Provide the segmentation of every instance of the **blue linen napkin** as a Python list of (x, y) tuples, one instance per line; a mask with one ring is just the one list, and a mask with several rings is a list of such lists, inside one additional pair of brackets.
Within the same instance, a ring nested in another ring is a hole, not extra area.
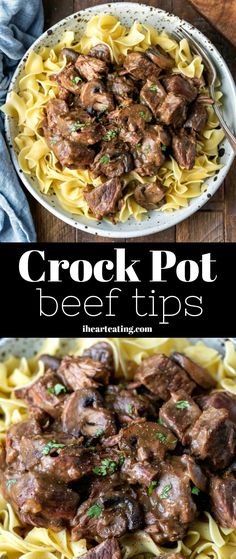
[[(15, 68), (26, 51), (38, 36), (42, 33), (44, 20), (43, 11), (42, 0), (7, 0), (0, 0), (0, 106), (4, 103), (11, 78)], [(0, 157), (1, 161), (0, 170), (0, 242), (32, 242), (36, 240), (36, 236), (34, 227), (28, 204), (15, 171), (4, 139), (3, 130), (3, 118), (0, 116)]]

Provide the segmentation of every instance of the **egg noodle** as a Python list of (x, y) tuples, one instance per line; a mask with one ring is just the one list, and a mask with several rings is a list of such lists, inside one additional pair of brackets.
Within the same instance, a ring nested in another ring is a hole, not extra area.
[[(218, 389), (224, 389), (236, 395), (236, 351), (232, 342), (227, 341), (225, 345), (225, 353), (224, 357), (214, 349), (207, 346), (201, 341), (194, 345), (184, 338), (120, 338), (106, 339), (113, 348), (116, 372), (117, 377), (121, 374), (131, 379), (130, 367), (126, 366), (131, 360), (139, 364), (142, 359), (160, 351), (169, 355), (174, 351), (180, 351), (207, 369), (216, 379)], [(142, 531), (122, 537), (120, 541), (123, 559), (134, 557), (138, 559), (148, 559), (154, 556), (164, 555), (168, 558), (169, 554), (175, 551), (181, 552), (190, 559), (236, 559), (236, 530), (225, 528), (220, 528), (207, 511), (203, 516), (192, 523), (184, 540), (177, 542), (176, 547), (169, 550), (154, 543), (150, 536)], [(23, 529), (11, 506), (0, 496), (0, 559), (70, 559), (79, 557), (86, 553), (86, 543), (84, 539), (77, 542), (72, 542), (68, 531), (64, 529), (58, 532), (43, 528)], [(27, 417), (27, 405), (22, 401), (15, 399), (13, 393), (14, 388), (29, 384), (44, 373), (44, 366), (41, 360), (37, 361), (42, 353), (61, 356), (69, 351), (63, 345), (60, 339), (52, 338), (45, 341), (37, 355), (29, 359), (12, 356), (0, 364), (0, 438), (4, 441), (6, 431), (12, 423), (16, 423)], [(74, 340), (69, 352), (74, 355), (79, 355), (88, 347), (99, 340), (95, 339), (83, 338)]]
[[(63, 47), (71, 47), (79, 53), (87, 54), (92, 47), (102, 42), (109, 46), (112, 61), (118, 63), (130, 51), (144, 51), (151, 45), (160, 45), (175, 61), (174, 72), (179, 72), (190, 78), (201, 78), (204, 67), (200, 56), (192, 56), (187, 39), (182, 39), (179, 43), (164, 32), (159, 33), (156, 29), (135, 21), (130, 29), (125, 28), (115, 16), (102, 14), (95, 16), (87, 23), (85, 34), (78, 42), (74, 32), (70, 31), (65, 32), (60, 42), (53, 47), (43, 47), (39, 53), (31, 51), (26, 62), (23, 75), (19, 82), (19, 93), (12, 91), (2, 109), (6, 114), (18, 118), (19, 132), (15, 139), (17, 149), (19, 164), (24, 173), (37, 178), (41, 192), (48, 195), (55, 193), (62, 208), (74, 214), (85, 215), (93, 219), (83, 195), (83, 191), (88, 184), (96, 186), (102, 183), (101, 178), (93, 179), (90, 170), (75, 170), (67, 168), (61, 169), (56, 157), (40, 134), (39, 127), (44, 115), (44, 110), (49, 100), (57, 95), (58, 85), (50, 80), (50, 75), (59, 72), (66, 64), (66, 59), (59, 56)], [(223, 139), (224, 135), (212, 107), (208, 106), (208, 122), (197, 145), (197, 154), (193, 170), (182, 169), (173, 157), (167, 158), (159, 171), (157, 176), (168, 189), (165, 204), (161, 207), (161, 211), (172, 211), (187, 206), (190, 199), (199, 196), (206, 188), (205, 180), (221, 168), (218, 153), (218, 146)], [(131, 215), (139, 221), (147, 210), (136, 203), (131, 190), (127, 189), (123, 206), (115, 216), (118, 221), (125, 222)], [(144, 178), (133, 171), (123, 176), (123, 181), (125, 186), (135, 179), (141, 183), (154, 182), (156, 176)], [(216, 101), (220, 100), (222, 93), (218, 90), (216, 94)], [(207, 92), (203, 85), (201, 93)]]

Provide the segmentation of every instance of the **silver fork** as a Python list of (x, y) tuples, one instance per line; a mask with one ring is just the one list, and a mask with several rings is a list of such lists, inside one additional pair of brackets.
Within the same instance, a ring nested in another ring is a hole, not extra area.
[(179, 40), (185, 38), (188, 40), (190, 46), (192, 51), (201, 56), (204, 62), (205, 67), (207, 71), (207, 77), (208, 81), (207, 85), (209, 89), (210, 96), (213, 102), (212, 106), (215, 112), (229, 142), (236, 156), (236, 138), (225, 121), (223, 117), (215, 100), (215, 86), (217, 75), (215, 68), (210, 58), (206, 53), (202, 46), (196, 41), (190, 33), (181, 27), (178, 31), (175, 30), (173, 34)]

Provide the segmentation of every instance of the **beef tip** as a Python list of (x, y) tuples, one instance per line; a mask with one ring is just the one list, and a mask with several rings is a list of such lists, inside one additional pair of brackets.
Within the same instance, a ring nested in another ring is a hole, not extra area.
[(94, 57), (84, 55), (80, 55), (76, 61), (75, 66), (81, 76), (86, 80), (90, 81), (94, 79), (98, 79), (103, 76), (108, 72), (108, 67), (105, 61)]
[(157, 111), (160, 104), (165, 98), (166, 97), (166, 93), (163, 87), (160, 82), (160, 81), (155, 80), (157, 81), (155, 83), (148, 79), (142, 88), (140, 92), (140, 97), (141, 101), (147, 105), (154, 115), (155, 116), (157, 115)]
[[(17, 473), (5, 475), (5, 487), (3, 483), (3, 490), (5, 498), (10, 502), (15, 512), (24, 524), (53, 529), (58, 530), (68, 525), (76, 513), (79, 501), (79, 495), (70, 489), (64, 484), (58, 482), (54, 479), (31, 472), (27, 472), (20, 475)], [(7, 483), (9, 480), (14, 479), (14, 483)]]
[(236, 442), (236, 433), (234, 424), (229, 420), (227, 410), (221, 409), (209, 408), (203, 412), (192, 428), (189, 433), (190, 445), (191, 453), (200, 460), (207, 460), (211, 468), (215, 470), (226, 468), (234, 457)]
[(174, 156), (180, 166), (190, 170), (194, 167), (196, 154), (196, 140), (194, 136), (190, 134), (188, 134), (182, 129), (179, 134), (173, 135), (172, 145)]
[(112, 347), (109, 343), (105, 342), (97, 342), (88, 348), (83, 352), (83, 356), (92, 358), (93, 360), (98, 361), (105, 365), (107, 369), (113, 372), (115, 367)]
[(160, 121), (169, 126), (173, 126), (174, 128), (178, 128), (183, 124), (186, 119), (187, 115), (187, 105), (185, 99), (181, 98), (173, 93), (168, 93), (164, 100), (157, 109), (156, 115), (160, 120)]
[(51, 80), (55, 81), (62, 87), (70, 92), (74, 93), (75, 94), (79, 94), (81, 89), (82, 80), (73, 63), (68, 63), (70, 64), (67, 64), (63, 70), (62, 70), (57, 74), (52, 74), (50, 77)]
[(145, 54), (138, 52), (130, 52), (125, 58), (123, 65), (125, 70), (136, 80), (157, 79), (160, 73), (161, 69), (156, 66), (153, 62), (151, 62)]
[(133, 145), (137, 144), (141, 139), (147, 123), (149, 123), (152, 119), (152, 114), (146, 105), (138, 104), (134, 104), (132, 105), (120, 110), (118, 118), (118, 126), (120, 126), (120, 138), (125, 141)]
[(188, 376), (186, 372), (171, 359), (165, 355), (159, 353), (144, 359), (137, 369), (135, 376), (135, 380), (141, 383), (149, 390), (161, 399), (166, 401), (170, 398), (171, 392), (175, 392), (181, 389), (185, 390), (188, 395), (192, 393), (196, 385)]
[(207, 370), (196, 363), (182, 353), (176, 352), (172, 354), (172, 358), (184, 369), (193, 380), (195, 382), (203, 388), (206, 389), (213, 389), (216, 385), (216, 381)]
[(151, 46), (153, 47), (149, 47), (145, 52), (145, 55), (149, 58), (158, 66), (162, 69), (172, 69), (175, 64), (174, 60), (160, 47), (155, 46)]
[(141, 461), (137, 461), (129, 457), (130, 458), (126, 458), (122, 467), (121, 471), (123, 479), (126, 479), (128, 483), (132, 485), (132, 484), (137, 485), (137, 482), (142, 485), (148, 487), (157, 480), (159, 473), (159, 464), (155, 463), (151, 465), (147, 460)]
[(42, 354), (44, 355), (40, 355), (39, 360), (43, 362), (45, 369), (45, 370), (50, 369), (56, 372), (60, 365), (61, 361), (61, 359), (47, 354)]
[(207, 123), (208, 119), (208, 113), (206, 107), (202, 104), (196, 101), (191, 108), (187, 120), (184, 125), (184, 128), (188, 128), (195, 132), (196, 132), (200, 133), (205, 127)]
[(231, 474), (226, 473), (223, 477), (215, 476), (211, 476), (210, 481), (210, 501), (211, 511), (214, 517), (220, 526), (228, 528), (235, 529), (236, 527), (236, 481), (235, 477)]
[[(149, 126), (145, 132), (143, 136), (142, 140), (136, 147), (134, 151), (134, 158), (135, 168), (138, 173), (142, 176), (150, 175), (152, 176), (157, 174), (159, 167), (163, 164), (165, 160), (165, 156), (162, 147), (159, 135), (159, 125), (154, 126)], [(162, 186), (162, 192), (164, 189)]]
[(122, 559), (121, 553), (118, 541), (116, 538), (112, 537), (112, 538), (106, 540), (94, 548), (90, 549), (83, 557), (85, 559)]
[(114, 100), (112, 93), (106, 91), (104, 83), (98, 79), (93, 79), (87, 83), (83, 84), (81, 89), (80, 96), (81, 105), (91, 113), (95, 112), (100, 113), (107, 111), (113, 111), (115, 107)]
[(63, 410), (62, 419), (63, 431), (69, 433), (74, 436), (83, 435), (92, 438), (101, 437), (99, 436), (108, 437), (117, 433), (113, 412), (103, 408), (103, 400), (99, 393), (95, 389), (84, 388), (73, 393), (68, 399)]
[(117, 210), (117, 203), (120, 198), (122, 189), (120, 180), (117, 178), (112, 178), (99, 186), (89, 191), (84, 191), (84, 197), (88, 205), (90, 210), (93, 214), (98, 220), (102, 219), (104, 216), (114, 214)]
[(101, 384), (108, 385), (110, 373), (103, 363), (94, 360), (88, 357), (78, 357), (66, 356), (62, 361), (60, 366), (58, 370), (58, 374), (62, 379), (65, 383), (65, 385), (73, 390), (78, 390), (82, 388), (98, 388)]
[(104, 43), (100, 43), (95, 46), (89, 51), (88, 56), (99, 59), (103, 61), (107, 64), (110, 64), (111, 62), (111, 56), (109, 47), (105, 44)]
[(152, 210), (158, 208), (163, 201), (167, 191), (166, 187), (157, 179), (152, 183), (147, 183), (143, 184), (139, 183), (136, 187), (134, 191), (134, 197), (136, 202), (141, 206), (148, 210)]
[(105, 133), (105, 129), (100, 123), (94, 122), (87, 112), (82, 109), (78, 110), (71, 111), (67, 114), (63, 115), (58, 118), (58, 128), (63, 137), (77, 143), (78, 142), (82, 144), (92, 145), (100, 141)]
[(123, 101), (129, 99), (133, 97), (134, 93), (138, 93), (135, 85), (132, 79), (128, 77), (124, 76), (120, 76), (116, 74), (108, 74), (108, 87), (115, 97), (118, 103), (123, 103)]
[(46, 111), (47, 115), (47, 119), (49, 128), (53, 128), (57, 123), (58, 122), (58, 118), (62, 115), (68, 114), (69, 110), (67, 104), (64, 100), (55, 98), (50, 100), (47, 105)]
[(6, 435), (6, 464), (10, 466), (17, 462), (17, 468), (22, 470), (22, 464), (20, 451), (20, 447), (22, 436), (25, 436), (30, 438), (41, 435), (42, 431), (40, 426), (35, 419), (28, 419), (15, 424), (11, 426)]
[[(101, 175), (105, 175), (109, 178), (119, 177), (133, 169), (133, 159), (128, 147), (125, 143), (116, 138), (108, 142), (103, 142), (102, 147), (100, 151), (95, 158), (92, 171), (95, 178)], [(114, 182), (108, 181), (107, 185), (112, 192), (113, 197), (114, 195), (114, 189), (118, 195), (120, 187), (119, 181)]]
[(71, 48), (63, 48), (61, 52), (61, 55), (65, 56), (67, 62), (71, 62), (71, 63), (75, 64), (76, 61), (79, 55), (80, 54), (73, 49)]
[(206, 410), (210, 407), (217, 409), (223, 409), (227, 410), (229, 419), (234, 423), (236, 423), (236, 396), (227, 392), (222, 391), (218, 391), (212, 393), (208, 395), (202, 395), (197, 398), (197, 402), (201, 409)]
[(173, 74), (162, 79), (164, 86), (168, 93), (172, 93), (175, 95), (180, 96), (187, 100), (188, 102), (192, 102), (197, 96), (198, 92), (198, 88), (194, 84), (191, 79), (184, 76), (180, 74)]
[(56, 418), (61, 415), (62, 407), (67, 391), (67, 388), (61, 382), (58, 376), (53, 372), (49, 370), (41, 377), (34, 383), (30, 386), (24, 389), (23, 393), (21, 388), (20, 391), (16, 390), (15, 393), (16, 397), (23, 397), (30, 405), (38, 407), (50, 415), (51, 417)]
[(116, 479), (111, 476), (107, 482), (99, 483), (92, 493), (90, 498), (79, 507), (77, 514), (73, 521), (72, 539), (77, 540), (83, 537), (89, 540), (94, 540), (98, 541), (113, 537), (120, 537), (123, 535), (136, 530), (142, 526), (142, 514), (140, 506), (137, 500), (137, 496), (134, 490), (129, 486)]
[(173, 451), (176, 446), (177, 440), (173, 434), (164, 426), (156, 423), (147, 421), (148, 422), (132, 423), (127, 427), (123, 428), (119, 433), (118, 438), (118, 445), (120, 450), (124, 452), (128, 456), (135, 457), (139, 461), (144, 461), (148, 460), (151, 461), (154, 459), (163, 460), (168, 450)]
[(146, 417), (155, 415), (155, 409), (149, 400), (145, 396), (137, 394), (136, 390), (128, 390), (122, 387), (114, 385), (110, 385), (107, 389), (105, 395), (105, 402), (107, 408), (114, 411), (118, 416), (119, 422), (122, 424), (130, 421), (139, 417)]
[(82, 169), (86, 168), (91, 165), (94, 159), (95, 153), (92, 149), (88, 148), (86, 145), (72, 142), (62, 137), (58, 129), (51, 129), (47, 126), (44, 126), (44, 136), (47, 143), (49, 147), (54, 153), (56, 157), (62, 166), (74, 169)]
[(141, 487), (138, 491), (139, 500), (144, 509), (145, 521), (145, 531), (149, 533), (156, 543), (161, 544), (178, 540), (183, 538), (187, 531), (190, 523), (194, 520), (197, 510), (191, 491), (191, 486), (190, 479), (185, 457), (171, 457), (162, 464), (158, 480), (156, 486), (152, 485), (149, 493)]
[(182, 443), (182, 444), (186, 445), (188, 440), (188, 432), (189, 428), (193, 426), (195, 422), (201, 415), (201, 410), (191, 397), (183, 390), (178, 390), (180, 391), (171, 394), (171, 398), (160, 408), (159, 415), (164, 424), (175, 434)]
[(68, 106), (72, 104), (74, 99), (74, 95), (69, 91), (59, 85), (58, 84), (58, 89), (57, 98), (63, 100), (67, 103)]

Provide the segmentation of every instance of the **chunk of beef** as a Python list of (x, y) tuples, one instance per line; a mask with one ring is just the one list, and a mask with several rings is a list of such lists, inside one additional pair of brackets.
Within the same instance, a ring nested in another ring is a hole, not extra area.
[(21, 440), (23, 435), (29, 438), (41, 435), (42, 431), (40, 426), (35, 419), (28, 419), (15, 424), (11, 426), (6, 435), (6, 464), (10, 466), (17, 463), (17, 468), (22, 469), (22, 463), (20, 451)]
[(183, 390), (179, 390), (179, 391), (171, 394), (171, 397), (160, 409), (159, 415), (164, 424), (174, 433), (182, 443), (182, 444), (186, 445), (188, 441), (188, 433), (189, 429), (194, 425), (195, 421), (199, 418), (201, 414), (201, 410), (191, 397)]
[(88, 54), (91, 57), (99, 59), (103, 61), (107, 64), (110, 64), (111, 62), (111, 56), (109, 46), (103, 43), (99, 43), (91, 49), (90, 50)]
[(197, 402), (201, 409), (206, 410), (211, 407), (217, 409), (223, 409), (227, 410), (229, 419), (234, 423), (236, 423), (236, 398), (233, 394), (226, 392), (222, 391), (218, 391), (212, 393), (208, 395), (202, 395), (197, 398)]
[(75, 66), (81, 76), (86, 80), (90, 81), (94, 79), (98, 79), (103, 76), (108, 72), (108, 68), (107, 64), (103, 60), (90, 56), (84, 55), (80, 55), (76, 61)]
[(189, 102), (193, 101), (197, 97), (198, 89), (191, 79), (184, 76), (180, 74), (173, 74), (162, 79), (164, 86), (168, 93), (172, 93), (176, 95), (181, 96)]
[(64, 100), (55, 98), (56, 99), (51, 99), (48, 103), (46, 108), (47, 118), (49, 128), (54, 128), (56, 124), (57, 126), (58, 119), (61, 115), (65, 115), (69, 113), (69, 109), (66, 102)]
[(168, 451), (172, 451), (176, 448), (177, 439), (165, 426), (149, 421), (137, 423), (138, 422), (131, 423), (128, 427), (124, 428), (120, 431), (117, 439), (119, 448), (122, 451), (128, 456), (135, 458), (139, 461), (151, 461), (157, 459), (158, 461), (163, 460), (167, 452)]
[(227, 528), (236, 529), (236, 481), (235, 477), (231, 474), (226, 473), (223, 477), (215, 476), (211, 476), (210, 481), (210, 501), (211, 511), (214, 517), (219, 525)]
[(83, 352), (83, 356), (89, 357), (96, 361), (98, 361), (105, 365), (107, 369), (113, 372), (115, 367), (113, 353), (112, 345), (106, 342), (97, 342), (88, 348)]
[(181, 353), (175, 352), (172, 355), (172, 359), (174, 359), (188, 374), (196, 383), (205, 389), (213, 389), (216, 385), (216, 381), (208, 371), (204, 368), (193, 361), (185, 355)]
[[(165, 156), (163, 150), (161, 142), (160, 130), (162, 127), (158, 125), (149, 126), (147, 130), (144, 132), (142, 140), (136, 147), (134, 151), (134, 158), (135, 168), (138, 173), (142, 176), (150, 175), (152, 176), (157, 174), (159, 167), (163, 164), (165, 160)], [(167, 133), (165, 132), (164, 134), (166, 141), (170, 141)]]
[(110, 372), (103, 363), (94, 360), (88, 357), (77, 357), (67, 356), (64, 357), (58, 370), (58, 374), (62, 379), (65, 383), (65, 385), (73, 390), (78, 390), (82, 388), (98, 388), (98, 386), (102, 384), (107, 385), (109, 381)]
[(138, 52), (130, 52), (125, 58), (123, 65), (127, 73), (129, 73), (134, 79), (139, 80), (153, 79), (157, 79), (160, 73), (161, 69), (159, 68), (151, 61), (148, 58), (145, 54)]
[(63, 409), (62, 420), (63, 430), (68, 433), (74, 436), (84, 435), (90, 438), (94, 438), (102, 436), (107, 437), (114, 435), (117, 431), (113, 413), (103, 407), (103, 400), (99, 393), (95, 389), (84, 388), (73, 393), (68, 399)]
[(172, 93), (168, 93), (163, 102), (158, 106), (156, 114), (157, 118), (162, 122), (167, 125), (176, 128), (180, 127), (186, 119), (187, 115), (187, 105), (185, 99)]
[(118, 416), (120, 424), (130, 421), (139, 417), (146, 417), (155, 415), (155, 409), (148, 398), (142, 395), (137, 394), (136, 390), (130, 390), (114, 385), (110, 385), (106, 391), (105, 396), (105, 401), (107, 409), (113, 410)]
[[(74, 94), (71, 93), (71, 92), (64, 88), (59, 85), (58, 84), (58, 89), (57, 98), (63, 100), (67, 103), (68, 106), (72, 105), (74, 100)], [(77, 96), (78, 98), (78, 95)]]
[(140, 92), (140, 97), (141, 101), (147, 105), (154, 115), (156, 117), (159, 105), (165, 99), (166, 95), (166, 93), (163, 87), (160, 82), (156, 80), (156, 83), (148, 79), (142, 88)]
[(189, 438), (191, 442), (190, 447), (192, 454), (201, 460), (207, 460), (212, 469), (219, 470), (227, 467), (234, 456), (236, 443), (236, 433), (234, 424), (228, 419), (228, 414), (226, 410), (221, 409), (210, 408), (203, 412), (192, 428), (189, 433)]
[[(12, 473), (6, 474), (5, 478), (6, 482), (3, 486), (4, 495), (8, 502), (10, 502), (15, 512), (22, 522), (25, 524), (58, 530), (68, 525), (76, 513), (79, 501), (79, 495), (70, 489), (64, 484), (58, 482), (54, 479), (31, 472), (25, 473), (14, 473), (14, 478)], [(7, 482), (13, 478), (15, 483)]]
[(172, 147), (175, 158), (180, 166), (190, 170), (194, 167), (196, 154), (196, 140), (194, 136), (190, 134), (188, 134), (182, 129), (179, 134), (173, 135)]
[(148, 48), (145, 52), (146, 56), (151, 59), (154, 63), (162, 69), (172, 69), (175, 64), (175, 62), (161, 47), (157, 46), (153, 46)]
[(137, 89), (135, 85), (133, 80), (130, 78), (125, 76), (121, 76), (111, 73), (113, 74), (108, 74), (108, 89), (112, 92), (115, 97), (117, 102), (122, 104), (124, 100), (129, 99), (133, 97), (134, 93), (137, 93)]
[(121, 553), (118, 541), (116, 538), (110, 538), (98, 545), (94, 548), (90, 549), (83, 557), (85, 558), (83, 559), (122, 559), (121, 554)]
[[(103, 142), (101, 150), (95, 158), (92, 171), (95, 178), (101, 175), (104, 175), (110, 178), (119, 177), (133, 169), (133, 159), (128, 147), (125, 143), (116, 138), (108, 142)], [(108, 185), (114, 194), (114, 189), (118, 193), (120, 186), (119, 181), (113, 182), (108, 181)]]
[(186, 372), (171, 359), (165, 355), (159, 353), (144, 359), (137, 369), (135, 376), (135, 380), (146, 386), (146, 388), (158, 396), (161, 400), (167, 400), (170, 398), (171, 392), (175, 392), (181, 389), (185, 390), (188, 395), (192, 393), (196, 385), (188, 376)]
[(60, 72), (56, 74), (52, 74), (50, 77), (51, 80), (55, 81), (62, 87), (70, 92), (74, 93), (75, 94), (79, 94), (80, 92), (82, 80), (74, 65), (74, 63), (68, 63)]
[(39, 360), (42, 361), (45, 367), (45, 370), (50, 369), (56, 372), (60, 365), (61, 361), (61, 359), (54, 356), (52, 356), (48, 354), (42, 354), (44, 355), (40, 355)]
[(134, 104), (119, 111), (117, 121), (120, 128), (120, 138), (134, 146), (142, 137), (146, 124), (152, 120), (152, 114), (149, 109), (145, 105), (139, 104)]
[(148, 210), (152, 210), (158, 208), (164, 200), (165, 194), (166, 196), (167, 188), (156, 178), (155, 182), (142, 184), (140, 183), (135, 187), (134, 194), (135, 201), (141, 206)]
[(74, 169), (82, 169), (86, 168), (91, 165), (94, 159), (95, 153), (92, 149), (88, 148), (86, 145), (72, 142), (62, 137), (58, 129), (51, 129), (47, 126), (43, 127), (44, 132), (44, 136), (47, 143), (49, 147), (54, 153), (56, 157), (62, 166)]
[(178, 540), (183, 538), (187, 531), (190, 523), (194, 520), (197, 510), (191, 491), (190, 479), (185, 456), (181, 457), (171, 457), (162, 464), (161, 470), (156, 487), (152, 486), (152, 490), (148, 492), (142, 488), (139, 489), (138, 494), (140, 502), (144, 508), (145, 520), (145, 531), (149, 533), (156, 543), (161, 544)]
[(192, 130), (193, 131), (200, 133), (205, 127), (207, 123), (208, 119), (208, 113), (206, 107), (202, 104), (196, 101), (191, 108), (188, 116), (187, 120), (184, 125), (184, 128), (188, 128)]
[(104, 83), (100, 80), (94, 79), (87, 83), (83, 84), (81, 89), (80, 98), (81, 104), (90, 114), (97, 113), (101, 113), (107, 111), (111, 111), (115, 109), (114, 99), (112, 93), (106, 91)]
[(63, 137), (73, 142), (78, 142), (82, 144), (93, 145), (101, 140), (105, 132), (104, 127), (100, 123), (94, 122), (87, 112), (82, 109), (78, 109), (69, 112), (68, 114), (63, 115), (58, 118), (58, 128)]
[[(98, 541), (108, 538), (115, 537), (120, 537), (125, 534), (136, 530), (142, 526), (142, 512), (135, 492), (132, 488), (115, 477), (111, 476), (107, 482), (98, 483), (92, 492), (91, 497), (80, 506), (73, 521), (72, 539), (76, 540), (82, 537)], [(96, 514), (92, 513), (95, 509)]]
[(22, 389), (15, 390), (15, 395), (26, 400), (30, 405), (38, 407), (50, 415), (51, 417), (56, 418), (61, 415), (62, 407), (67, 391), (66, 387), (60, 383), (59, 377), (53, 372), (48, 371), (34, 383), (28, 387)]
[(156, 461), (151, 464), (148, 460), (138, 461), (130, 457), (127, 457), (124, 462), (121, 469), (122, 477), (124, 479), (130, 484), (137, 485), (137, 482), (142, 485), (148, 487), (153, 484), (151, 483), (157, 480), (159, 473), (159, 463)]
[(73, 49), (71, 48), (63, 48), (61, 52), (61, 55), (65, 56), (67, 62), (75, 63), (79, 55), (80, 54)]
[(84, 191), (84, 197), (91, 211), (97, 219), (102, 219), (104, 216), (114, 214), (117, 210), (117, 203), (121, 196), (122, 188), (120, 180), (117, 178), (112, 178), (99, 186), (89, 191)]

